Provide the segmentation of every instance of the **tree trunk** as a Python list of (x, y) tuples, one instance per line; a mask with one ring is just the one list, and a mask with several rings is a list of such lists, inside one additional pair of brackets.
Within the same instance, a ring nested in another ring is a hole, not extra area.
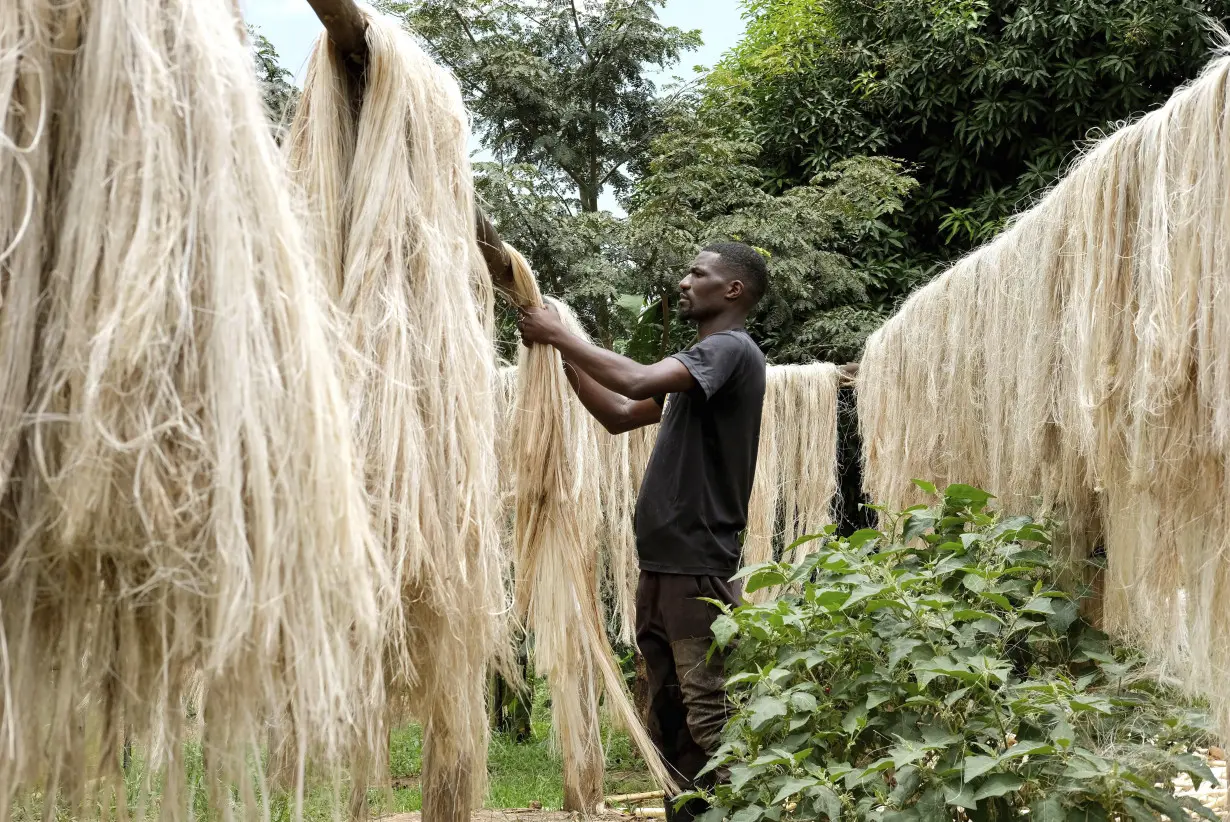
[(598, 210), (598, 200), (600, 192), (600, 187), (596, 185), (583, 185), (579, 187), (579, 196), (582, 212), (587, 213), (596, 213)]

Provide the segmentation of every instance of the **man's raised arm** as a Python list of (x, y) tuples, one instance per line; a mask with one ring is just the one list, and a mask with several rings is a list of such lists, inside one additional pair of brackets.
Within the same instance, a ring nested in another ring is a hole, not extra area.
[(600, 386), (632, 400), (645, 400), (671, 393), (688, 391), (696, 385), (692, 375), (682, 363), (672, 357), (651, 365), (644, 365), (581, 339), (567, 330), (553, 309), (524, 309), (519, 323), (522, 339), (527, 344), (549, 344), (559, 350), (565, 360), (589, 376)]

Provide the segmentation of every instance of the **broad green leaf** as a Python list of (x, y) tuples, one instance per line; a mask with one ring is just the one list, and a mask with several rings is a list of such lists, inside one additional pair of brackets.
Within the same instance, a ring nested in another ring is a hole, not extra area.
[(1060, 798), (1056, 796), (1048, 796), (1030, 805), (1030, 822), (1066, 822), (1066, 810)]
[(967, 557), (960, 555), (951, 555), (946, 557), (937, 564), (932, 572), (937, 576), (944, 576), (962, 570), (969, 571), (973, 569)]
[(934, 527), (935, 522), (933, 517), (928, 513), (924, 512), (909, 514), (905, 523), (902, 535), (902, 542), (908, 544), (916, 538), (920, 536), (928, 530)]
[(1111, 714), (1113, 711), (1113, 707), (1108, 699), (1102, 696), (1090, 695), (1078, 695), (1069, 698), (1069, 704), (1074, 711), (1095, 711), (1102, 714)]
[(719, 646), (726, 647), (738, 632), (738, 624), (732, 617), (725, 615), (719, 615), (713, 623), (712, 630), (715, 638)]
[(1053, 754), (1055, 750), (1053, 746), (1044, 742), (1032, 741), (1020, 741), (1010, 747), (999, 756), (1003, 760), (1035, 755)]
[(1018, 790), (1026, 783), (1018, 775), (1001, 773), (991, 775), (978, 787), (974, 795), (976, 801), (994, 797), (1000, 797)]
[(921, 640), (907, 637), (900, 637), (894, 640), (888, 655), (888, 663), (890, 668), (894, 668), (901, 661), (907, 657), (916, 649), (924, 644)]
[(758, 822), (763, 816), (764, 810), (760, 805), (753, 804), (736, 811), (731, 817), (729, 822)]
[(1026, 605), (1021, 608), (1022, 612), (1052, 615), (1055, 613), (1054, 607), (1050, 599), (1044, 596), (1038, 596), (1030, 600)]
[(783, 556), (790, 554), (797, 548), (812, 541), (823, 538), (824, 534), (808, 534), (797, 538), (788, 546), (784, 549)]
[(964, 758), (964, 778), (967, 783), (992, 770), (999, 764), (999, 758), (987, 756), (973, 755)]
[(917, 487), (932, 496), (938, 496), (938, 491), (933, 483), (918, 479), (914, 479), (910, 481)]
[(1203, 781), (1215, 787), (1219, 785), (1218, 780), (1206, 761), (1200, 757), (1192, 754), (1180, 754), (1172, 757), (1181, 773), (1185, 773), (1191, 778), (1194, 786), (1199, 787)]
[(750, 763), (750, 767), (754, 769), (762, 769), (776, 765), (789, 764), (793, 764), (793, 759), (790, 753), (782, 751), (775, 748), (767, 752), (762, 754)]
[(791, 694), (790, 699), (791, 706), (797, 711), (810, 713), (815, 711), (818, 705), (816, 697), (809, 693), (805, 692), (796, 692)]
[(967, 573), (962, 580), (963, 587), (975, 593), (980, 593), (986, 591), (989, 586), (987, 579), (983, 576), (977, 573)]
[(762, 731), (769, 723), (778, 718), (785, 716), (787, 712), (787, 707), (783, 701), (775, 697), (766, 695), (759, 697), (748, 706), (750, 713), (749, 723), (753, 730)]
[(1188, 796), (1178, 797), (1178, 802), (1182, 807), (1195, 813), (1199, 816), (1211, 822), (1223, 822), (1222, 817), (1218, 815), (1215, 811), (1201, 803), (1196, 797)]
[(849, 597), (849, 592), (838, 590), (827, 590), (818, 594), (813, 600), (815, 605), (827, 611), (834, 612), (840, 610), (843, 605)]
[(772, 800), (772, 804), (780, 804), (788, 798), (800, 793), (809, 788), (818, 784), (818, 780), (814, 778), (803, 778), (789, 777)]
[(856, 733), (862, 722), (866, 719), (868, 712), (865, 704), (858, 704), (851, 708), (842, 719), (841, 728), (848, 734), (852, 734)]
[(826, 817), (832, 822), (840, 822), (842, 817), (840, 800), (832, 789), (826, 786), (819, 786), (808, 791), (813, 798), (813, 808), (818, 817)]
[(978, 508), (985, 505), (994, 496), (982, 490), (969, 485), (957, 483), (948, 485), (944, 492), (945, 502), (955, 507), (967, 507)]
[(873, 691), (868, 694), (866, 701), (866, 706), (869, 711), (892, 699), (892, 695), (884, 691)]
[(758, 773), (745, 764), (736, 764), (730, 767), (730, 784), (733, 790), (740, 791)]
[(731, 581), (746, 578), (763, 570), (770, 569), (774, 569), (778, 568), (778, 564), (773, 562), (763, 562), (741, 568), (736, 574), (731, 577)]
[(944, 699), (944, 704), (950, 707), (966, 695), (970, 691), (969, 687), (964, 687), (948, 694)]
[(901, 740), (899, 744), (889, 749), (888, 753), (891, 757), (894, 768), (901, 769), (923, 758), (928, 752), (928, 748), (906, 740)]
[(889, 794), (889, 803), (899, 807), (911, 799), (922, 783), (922, 773), (915, 765), (907, 765), (897, 768), (895, 775), (896, 785)]
[(1006, 610), (1010, 610), (1012, 607), (1010, 600), (1002, 594), (986, 591), (988, 592), (980, 592), (979, 596), (989, 601)]
[(901, 810), (891, 810), (884, 812), (880, 819), (880, 822), (917, 822), (920, 818), (919, 813), (914, 807)]
[(748, 576), (744, 588), (745, 593), (749, 594), (764, 589), (785, 584), (788, 578), (786, 574), (776, 567), (760, 569)]
[(952, 611), (952, 618), (957, 621), (971, 621), (987, 619), (1002, 624), (1003, 621), (997, 616), (989, 612), (966, 608)]
[(965, 785), (946, 785), (945, 792), (945, 797), (947, 805), (963, 808), (967, 810), (974, 810), (977, 806), (977, 802), (974, 798), (973, 786), (967, 784)]
[[(1157, 822), (1158, 816), (1140, 800), (1133, 797), (1125, 797), (1124, 804), (1130, 817), (1135, 822)], [(1215, 818), (1213, 822), (1218, 822)]]
[(886, 586), (880, 585), (864, 585), (857, 586), (846, 601), (841, 606), (842, 610), (847, 609), (861, 601), (878, 595), (884, 591)]
[(870, 541), (884, 538), (882, 532), (872, 529), (860, 529), (852, 534), (847, 539), (849, 546), (853, 549), (858, 549)]

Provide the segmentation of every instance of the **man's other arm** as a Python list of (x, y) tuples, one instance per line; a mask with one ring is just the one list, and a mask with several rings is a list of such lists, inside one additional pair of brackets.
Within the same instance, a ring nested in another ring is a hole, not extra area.
[(565, 371), (574, 392), (588, 411), (612, 436), (659, 422), (663, 410), (655, 399), (631, 400), (603, 387), (577, 366), (565, 360)]

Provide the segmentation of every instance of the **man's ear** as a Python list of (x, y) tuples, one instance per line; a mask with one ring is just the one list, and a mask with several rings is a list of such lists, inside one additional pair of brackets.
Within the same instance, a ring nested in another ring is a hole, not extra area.
[(745, 292), (745, 287), (741, 280), (735, 280), (729, 281), (725, 299), (732, 301), (736, 301), (740, 299)]

